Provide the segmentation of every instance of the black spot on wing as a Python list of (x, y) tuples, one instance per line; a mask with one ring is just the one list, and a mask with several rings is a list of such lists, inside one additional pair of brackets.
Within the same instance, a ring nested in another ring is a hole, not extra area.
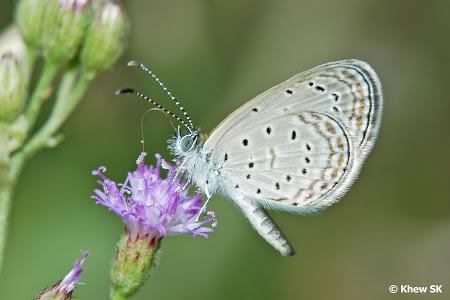
[(326, 90), (321, 86), (316, 86), (316, 88), (315, 86), (316, 90), (323, 92)]
[(331, 95), (333, 96), (335, 101), (338, 101), (339, 100), (339, 96), (337, 94), (333, 93)]

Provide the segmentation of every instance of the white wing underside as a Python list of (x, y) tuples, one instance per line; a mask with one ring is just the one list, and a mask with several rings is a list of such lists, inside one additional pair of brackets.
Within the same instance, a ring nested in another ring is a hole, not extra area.
[[(299, 213), (308, 213), (328, 206), (337, 201), (351, 185), (358, 175), (363, 162), (370, 151), (376, 138), (381, 121), (382, 103), (381, 85), (377, 76), (373, 70), (367, 63), (356, 60), (344, 60), (325, 64), (295, 76), (258, 96), (235, 111), (220, 124), (207, 139), (201, 150), (201, 157), (205, 157), (217, 176), (214, 181), (215, 188), (230, 196), (242, 210), (258, 233), (284, 256), (294, 254), (293, 249), (261, 206)], [(204, 190), (208, 190), (208, 180), (195, 180)]]
[(220, 124), (207, 139), (202, 149), (210, 158), (221, 178), (219, 189), (234, 198), (238, 196), (253, 201), (266, 207), (302, 213), (313, 211), (330, 205), (339, 199), (357, 177), (363, 161), (371, 149), (379, 128), (382, 107), (381, 86), (375, 73), (369, 65), (357, 60), (345, 60), (323, 65), (295, 76), (283, 83), (263, 93), (236, 110)]

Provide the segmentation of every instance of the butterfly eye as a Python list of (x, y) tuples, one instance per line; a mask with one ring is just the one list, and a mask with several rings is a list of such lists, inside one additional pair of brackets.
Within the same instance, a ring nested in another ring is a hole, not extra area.
[(191, 135), (186, 135), (182, 137), (179, 144), (180, 149), (184, 152), (188, 152), (192, 150), (194, 146), (196, 139), (196, 138)]

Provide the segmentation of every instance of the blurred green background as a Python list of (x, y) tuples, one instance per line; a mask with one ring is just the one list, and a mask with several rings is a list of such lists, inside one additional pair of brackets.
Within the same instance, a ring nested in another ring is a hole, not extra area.
[[(298, 1), (179, 0), (175, 1), (126, 1), (126, 7), (133, 23), (128, 51), (114, 69), (98, 78), (73, 116), (64, 128), (65, 140), (59, 147), (39, 153), (25, 168), (14, 199), (5, 269), (0, 281), (0, 299), (29, 299), (64, 275), (84, 248), (91, 252), (82, 279), (85, 284), (76, 290), (76, 299), (107, 299), (109, 287), (109, 269), (115, 245), (123, 229), (120, 219), (89, 199), (97, 182), (89, 172), (100, 165), (107, 165), (111, 177), (121, 181), (133, 166), (140, 150), (140, 119), (148, 104), (131, 97), (112, 95), (117, 88), (127, 86), (139, 87), (163, 103), (168, 103), (154, 83), (142, 73), (124, 66), (129, 59), (141, 60), (153, 68), (184, 103), (194, 120), (207, 133), (232, 111), (259, 93), (299, 72), (326, 62), (346, 58), (358, 58), (368, 61), (380, 76), (384, 90), (385, 108), (379, 139), (358, 180), (341, 202), (315, 216), (298, 216), (281, 213), (272, 214), (296, 248), (298, 254), (291, 258), (283, 258), (266, 244), (251, 228), (230, 201), (217, 197), (210, 204), (219, 217), (219, 227), (209, 238), (173, 237), (164, 240), (160, 262), (150, 281), (133, 299), (408, 299), (411, 295), (389, 295), (389, 284), (443, 284), (444, 295), (433, 297), (441, 300), (450, 296), (450, 132), (448, 84), (450, 51), (449, 1), (362, 1), (358, 0)], [(172, 130), (162, 114), (152, 112), (145, 123), (146, 149), (149, 153), (161, 152), (167, 158), (166, 141)], [(0, 3), (0, 26), (4, 27), (12, 21), (14, 0)], [(429, 294), (418, 298), (434, 298)]]

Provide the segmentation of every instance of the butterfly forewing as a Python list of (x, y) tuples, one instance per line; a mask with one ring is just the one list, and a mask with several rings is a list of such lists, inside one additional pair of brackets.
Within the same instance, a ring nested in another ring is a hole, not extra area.
[(223, 180), (221, 190), (237, 192), (273, 207), (301, 211), (328, 205), (336, 200), (346, 190), (357, 175), (362, 162), (369, 151), (378, 131), (382, 104), (380, 85), (375, 73), (366, 63), (355, 60), (346, 60), (320, 66), (300, 74), (258, 96), (234, 112), (218, 126), (204, 144), (203, 149), (219, 169)]
[(269, 116), (302, 111), (314, 111), (328, 114), (341, 121), (349, 132), (356, 146), (355, 151), (368, 151), (373, 140), (377, 134), (380, 122), (382, 104), (380, 83), (377, 76), (373, 70), (367, 63), (357, 60), (345, 60), (336, 62), (325, 64), (297, 75), (267, 91), (261, 94), (241, 107), (224, 120), (211, 135), (204, 147), (214, 148), (227, 141), (222, 136), (226, 130), (230, 134), (249, 129), (257, 122), (264, 122)]

